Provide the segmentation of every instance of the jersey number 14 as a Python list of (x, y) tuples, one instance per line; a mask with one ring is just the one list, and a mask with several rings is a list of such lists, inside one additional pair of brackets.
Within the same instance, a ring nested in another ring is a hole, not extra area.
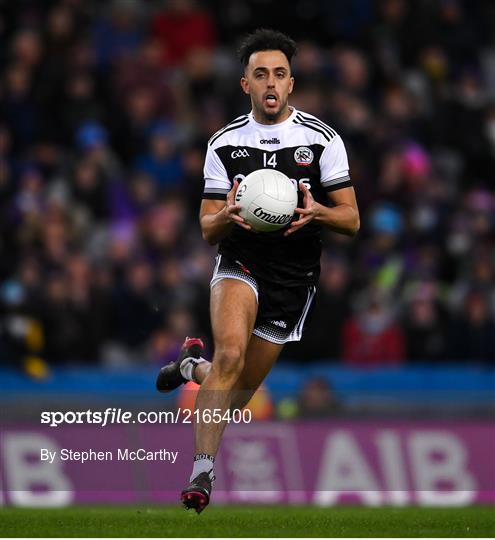
[(274, 153), (268, 160), (268, 155), (265, 151), (265, 153), (263, 153), (263, 164), (264, 168), (268, 168), (266, 167), (270, 166), (274, 168), (277, 166), (276, 155), (276, 153)]

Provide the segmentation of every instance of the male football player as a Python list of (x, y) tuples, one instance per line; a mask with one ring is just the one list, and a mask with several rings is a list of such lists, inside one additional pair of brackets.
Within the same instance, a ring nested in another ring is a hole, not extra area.
[[(181, 494), (183, 505), (201, 512), (209, 502), (212, 487), (214, 462), (228, 417), (223, 414), (244, 407), (270, 370), (287, 342), (300, 340), (315, 294), (320, 270), (321, 236), (322, 226), (346, 235), (355, 235), (359, 228), (359, 212), (349, 174), (347, 155), (341, 138), (333, 129), (315, 117), (297, 110), (287, 102), (295, 84), (291, 72), (291, 60), (296, 50), (295, 43), (287, 36), (274, 30), (260, 29), (246, 37), (238, 53), (245, 69), (240, 82), (243, 92), (251, 97), (251, 112), (236, 119), (213, 135), (208, 143), (204, 171), (205, 184), (200, 217), (203, 238), (212, 245), (219, 245), (211, 286), (210, 312), (215, 354), (211, 363), (201, 357), (203, 345), (200, 339), (187, 337), (178, 360), (161, 369), (157, 382), (158, 390), (167, 392), (190, 380), (201, 384), (196, 401), (195, 456), (190, 482)], [(253, 170), (274, 168), (296, 181), (299, 187), (297, 218), (279, 232), (257, 233), (239, 216), (240, 206), (235, 203), (234, 196), (239, 182)], [(222, 421), (205, 421), (201, 411), (221, 410)]]

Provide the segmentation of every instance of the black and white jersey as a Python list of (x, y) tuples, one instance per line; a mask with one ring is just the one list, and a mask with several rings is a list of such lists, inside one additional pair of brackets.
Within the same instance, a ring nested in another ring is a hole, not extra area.
[[(235, 179), (241, 180), (250, 173), (258, 169), (273, 168), (283, 173), (298, 183), (303, 182), (309, 187), (315, 200), (324, 205), (328, 205), (327, 192), (351, 186), (347, 155), (341, 138), (333, 129), (311, 115), (293, 109), (288, 119), (278, 124), (268, 125), (258, 123), (251, 113), (241, 116), (213, 135), (208, 143), (204, 172), (205, 184), (203, 198), (225, 200)], [(285, 229), (268, 233), (254, 233), (235, 226), (227, 237), (222, 240), (219, 247), (219, 252), (239, 261), (261, 278), (290, 286), (305, 284), (313, 284), (318, 280), (321, 249), (321, 226), (315, 222), (311, 222), (287, 237), (282, 236)], [(302, 193), (299, 189), (299, 206), (302, 206)]]

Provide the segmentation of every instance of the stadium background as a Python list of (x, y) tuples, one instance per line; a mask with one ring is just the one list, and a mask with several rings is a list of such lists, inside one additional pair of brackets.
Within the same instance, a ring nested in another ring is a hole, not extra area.
[[(0, 30), (0, 379), (3, 432), (0, 460), (4, 504), (36, 504), (37, 497), (17, 500), (8, 490), (20, 489), (7, 463), (6, 437), (21, 433), (55, 436), (41, 429), (34, 408), (107, 406), (169, 408), (192, 402), (187, 391), (167, 399), (154, 393), (155, 369), (176, 356), (185, 335), (203, 335), (211, 355), (208, 313), (208, 287), (215, 250), (202, 241), (197, 219), (202, 190), (202, 170), (206, 141), (215, 131), (250, 107), (237, 82), (241, 71), (233, 53), (243, 33), (263, 25), (288, 32), (300, 45), (293, 67), (296, 84), (291, 103), (335, 127), (346, 144), (361, 213), (362, 230), (354, 240), (326, 232), (320, 291), (313, 324), (301, 344), (288, 346), (253, 408), (259, 421), (245, 437), (251, 437), (254, 461), (285, 463), (278, 444), (261, 433), (278, 428), (299, 439), (295, 460), (305, 460), (305, 439), (320, 453), (332, 443), (369, 463), (374, 475), (381, 476), (370, 440), (392, 453), (418, 432), (432, 436), (430, 452), (445, 452), (450, 487), (478, 491), (473, 498), (443, 499), (444, 504), (493, 501), (495, 477), (492, 460), (495, 375), (495, 191), (495, 9), (491, 1), (431, 0), (365, 0), (272, 2), (268, 1), (58, 1), (1, 2)], [(237, 480), (256, 502), (290, 502), (285, 475), (278, 487), (283, 499), (269, 499), (276, 483), (264, 487), (253, 478)], [(427, 484), (402, 484), (400, 474), (378, 482), (378, 489), (414, 492)], [(176, 426), (157, 429), (145, 439), (163, 444), (161, 437), (187, 437)], [(348, 486), (357, 491), (374, 491), (360, 470)], [(428, 503), (413, 495), (378, 500), (389, 504)], [(405, 472), (423, 479), (427, 466), (421, 460)], [(131, 488), (146, 502), (152, 484)], [(85, 502), (99, 500), (87, 487), (80, 489)], [(359, 496), (360, 503), (375, 504), (376, 499)], [(235, 492), (226, 472), (224, 488)], [(319, 502), (306, 493), (302, 501)], [(296, 484), (295, 491), (311, 491)]]

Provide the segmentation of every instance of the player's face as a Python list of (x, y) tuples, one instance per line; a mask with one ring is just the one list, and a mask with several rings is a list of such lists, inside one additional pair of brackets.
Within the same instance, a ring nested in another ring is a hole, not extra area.
[(246, 67), (244, 76), (241, 80), (241, 86), (245, 93), (250, 95), (255, 119), (260, 122), (269, 124), (281, 122), (289, 116), (288, 103), (288, 96), (292, 92), (294, 81), (287, 58), (283, 52), (275, 50), (261, 51), (252, 54)]

